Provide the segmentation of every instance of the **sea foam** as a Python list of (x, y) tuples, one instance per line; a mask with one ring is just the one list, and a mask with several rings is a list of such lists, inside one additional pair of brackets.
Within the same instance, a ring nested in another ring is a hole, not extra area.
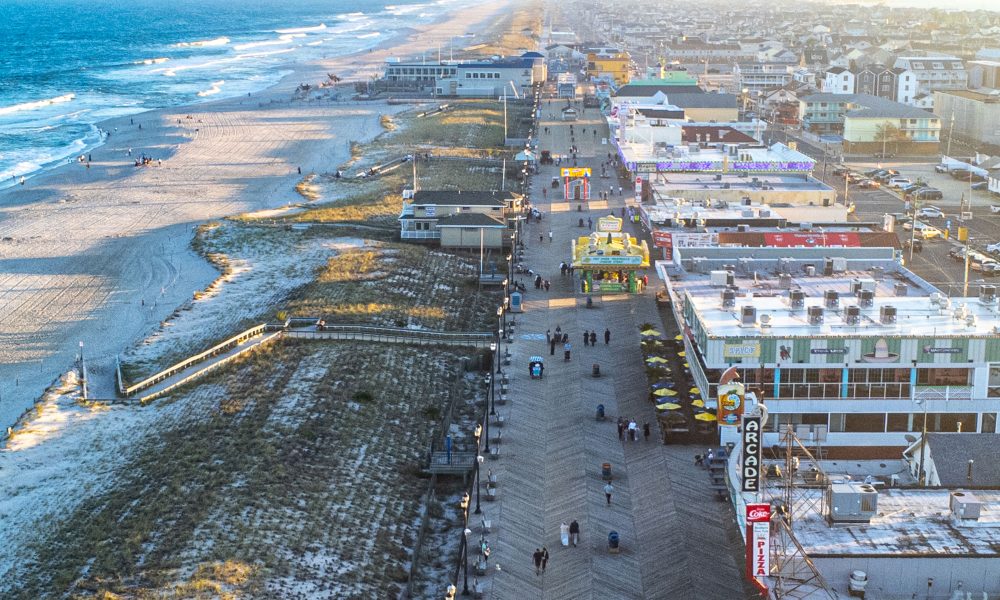
[(173, 46), (179, 48), (194, 47), (205, 47), (222, 46), (226, 45), (231, 41), (229, 37), (221, 37), (209, 40), (202, 40), (190, 42), (183, 42), (175, 44)]
[(25, 111), (35, 110), (47, 107), (53, 105), (72, 101), (76, 96), (71, 93), (55, 97), (38, 101), (28, 102), (0, 108), (0, 116)]

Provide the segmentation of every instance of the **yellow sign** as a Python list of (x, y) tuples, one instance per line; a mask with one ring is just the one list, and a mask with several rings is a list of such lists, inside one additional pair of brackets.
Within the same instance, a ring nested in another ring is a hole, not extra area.
[(735, 382), (722, 384), (718, 385), (718, 420), (721, 425), (725, 425), (734, 426), (739, 425), (743, 411), (744, 393), (744, 387), (742, 383)]
[(754, 358), (759, 357), (761, 353), (760, 344), (758, 341), (724, 344), (724, 358)]
[(958, 241), (964, 242), (968, 240), (968, 227), (958, 227), (957, 238)]
[(565, 178), (575, 178), (584, 177), (589, 178), (591, 175), (591, 169), (586, 167), (573, 167), (569, 168), (561, 168), (561, 176)]
[(607, 216), (598, 218), (597, 225), (597, 231), (604, 232), (620, 232), (622, 228), (623, 219), (609, 215)]

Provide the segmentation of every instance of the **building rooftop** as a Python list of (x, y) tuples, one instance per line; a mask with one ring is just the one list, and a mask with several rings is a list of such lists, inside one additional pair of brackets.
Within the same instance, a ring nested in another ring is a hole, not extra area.
[(970, 90), (934, 90), (938, 93), (952, 95), (983, 102), (987, 102), (1000, 103), (1000, 90), (996, 93), (986, 93)]
[(519, 196), (511, 192), (475, 191), (433, 190), (419, 190), (413, 194), (412, 205), (435, 205), (480, 206), (505, 206), (505, 201), (514, 200)]
[(833, 190), (829, 186), (817, 179), (799, 174), (791, 175), (783, 175), (779, 173), (761, 173), (751, 177), (741, 176), (735, 173), (729, 174), (722, 174), (717, 177), (710, 173), (687, 172), (689, 173), (671, 173), (664, 182), (655, 182), (653, 186), (674, 192), (682, 190), (745, 190), (748, 194), (757, 192), (774, 191), (814, 191)]
[[(694, 151), (687, 146), (667, 147), (646, 142), (630, 142), (626, 140), (618, 144), (620, 157), (629, 169), (633, 171), (636, 163), (656, 163), (658, 171), (699, 172), (707, 175), (728, 172), (737, 173), (744, 172), (748, 173), (767, 172), (776, 174), (787, 173), (809, 173), (814, 169), (816, 161), (808, 156), (781, 144), (775, 144), (769, 147), (718, 148), (714, 147), (698, 148)], [(704, 184), (709, 185), (709, 179)]]
[[(871, 336), (919, 337), (925, 336), (934, 338), (992, 336), (1000, 332), (1000, 314), (995, 300), (991, 305), (980, 303), (977, 298), (948, 299), (933, 286), (904, 268), (895, 260), (893, 248), (862, 248), (852, 232), (821, 231), (768, 233), (768, 248), (683, 248), (674, 253), (673, 262), (680, 265), (678, 273), (671, 277), (671, 287), (678, 296), (688, 298), (709, 337), (732, 337), (819, 338)], [(712, 272), (723, 270), (727, 264), (735, 268), (733, 286), (737, 291), (734, 308), (723, 307), (720, 296), (726, 285), (713, 280)], [(850, 324), (845, 320), (847, 306), (860, 306), (860, 300), (851, 290), (857, 282), (874, 292), (870, 307), (861, 307), (858, 324)], [(824, 293), (829, 290), (839, 293), (839, 307), (824, 309), (824, 321), (818, 325), (810, 324), (807, 316), (809, 307), (824, 307)], [(754, 306), (757, 312), (756, 324), (743, 326), (740, 319), (742, 306)], [(880, 318), (881, 307), (893, 307), (896, 312), (895, 323), (883, 323)], [(791, 291), (804, 292), (803, 306), (794, 308), (789, 301)], [(826, 255), (836, 257), (832, 275), (824, 275)], [(823, 247), (824, 237), (826, 246), (844, 245), (834, 253)], [(811, 267), (815, 274), (809, 275), (806, 267)]]
[(707, 95), (701, 88), (696, 85), (689, 85), (670, 83), (648, 84), (637, 85), (630, 83), (618, 89), (615, 93), (615, 97), (649, 97), (653, 95), (658, 91), (672, 95), (685, 93), (688, 94), (698, 94)]
[[(933, 460), (941, 486), (951, 488), (964, 486), (975, 487), (991, 487), (1000, 488), (1000, 462), (995, 460), (996, 450), (1000, 445), (1000, 434), (992, 433), (970, 433), (959, 436), (945, 433), (927, 433), (927, 440), (929, 455)], [(971, 482), (968, 477), (970, 460), (974, 461)]]
[(465, 227), (488, 228), (506, 228), (506, 224), (500, 219), (480, 213), (460, 213), (447, 216), (438, 220), (436, 227)]
[[(1000, 529), (1000, 490), (978, 490), (973, 493), (983, 504), (979, 521), (958, 521), (950, 515), (950, 491), (945, 489), (921, 490), (891, 488), (879, 491), (877, 515), (869, 523), (831, 526), (824, 516), (814, 511), (807, 511), (794, 522), (795, 535), (807, 554), (813, 557), (862, 555), (923, 556), (960, 556), (964, 555), (995, 556), (1000, 555), (1000, 546), (996, 542)], [(814, 496), (825, 492), (822, 490), (802, 490), (804, 494)]]
[(753, 137), (728, 126), (702, 126), (686, 125), (682, 127), (682, 138), (684, 142), (720, 143), (753, 144), (757, 142)]
[(845, 112), (847, 116), (859, 118), (919, 118), (926, 119), (930, 118), (937, 119), (938, 116), (925, 110), (868, 94), (848, 94), (816, 93), (801, 98), (801, 102), (812, 103), (822, 102), (851, 104), (858, 107), (854, 109), (850, 109)]

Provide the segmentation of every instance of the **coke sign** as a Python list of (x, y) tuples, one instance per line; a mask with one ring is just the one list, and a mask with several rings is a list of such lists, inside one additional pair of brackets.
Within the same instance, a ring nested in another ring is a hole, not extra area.
[(764, 522), (769, 522), (771, 515), (771, 506), (767, 503), (748, 503), (746, 506), (746, 519), (747, 523)]

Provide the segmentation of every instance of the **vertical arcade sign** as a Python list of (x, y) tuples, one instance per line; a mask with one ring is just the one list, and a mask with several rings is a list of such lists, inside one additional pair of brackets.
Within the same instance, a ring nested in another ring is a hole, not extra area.
[(636, 203), (642, 203), (642, 194), (643, 178), (640, 176), (636, 176), (634, 184), (635, 198)]
[(760, 492), (761, 460), (761, 431), (762, 425), (760, 416), (743, 416), (742, 446), (741, 491), (746, 492)]
[(770, 568), (770, 528), (771, 508), (768, 503), (746, 503), (746, 575), (748, 580), (760, 582), (760, 578), (768, 577)]

